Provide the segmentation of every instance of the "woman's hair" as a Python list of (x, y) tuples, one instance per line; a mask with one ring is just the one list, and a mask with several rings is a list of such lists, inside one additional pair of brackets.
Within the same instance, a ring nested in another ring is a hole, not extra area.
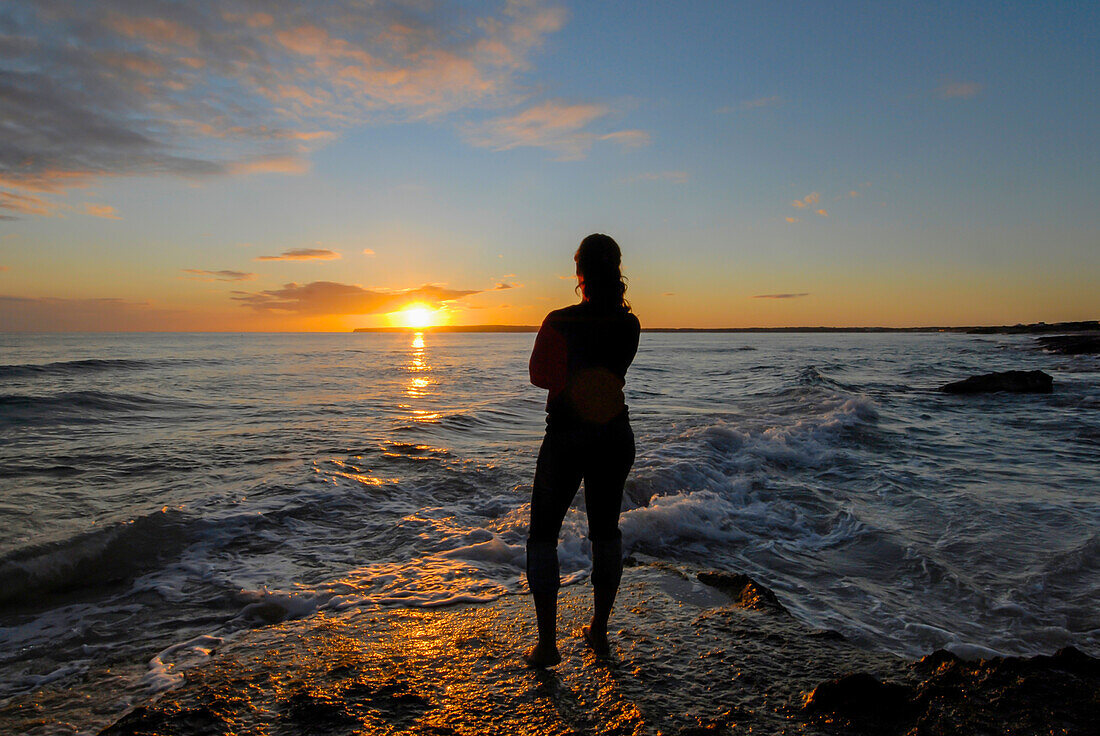
[(580, 281), (577, 287), (583, 295), (583, 300), (599, 306), (609, 306), (629, 310), (631, 305), (623, 298), (628, 285), (620, 270), (621, 258), (621, 251), (615, 240), (606, 234), (591, 234), (583, 239), (574, 256)]

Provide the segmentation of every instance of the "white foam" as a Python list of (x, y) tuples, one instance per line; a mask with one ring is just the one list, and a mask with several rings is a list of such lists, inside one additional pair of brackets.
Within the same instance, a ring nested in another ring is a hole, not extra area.
[(182, 683), (184, 676), (182, 670), (210, 657), (215, 648), (222, 643), (225, 639), (208, 635), (200, 635), (186, 641), (175, 644), (163, 650), (150, 660), (148, 670), (140, 681), (150, 694), (155, 694), (175, 687)]

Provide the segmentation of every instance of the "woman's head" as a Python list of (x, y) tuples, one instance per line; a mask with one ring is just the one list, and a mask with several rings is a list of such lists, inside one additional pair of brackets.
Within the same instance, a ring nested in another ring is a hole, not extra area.
[(621, 252), (617, 243), (610, 236), (603, 234), (593, 234), (584, 238), (575, 254), (576, 270), (579, 281), (578, 287), (581, 291), (584, 301), (603, 306), (610, 306), (629, 309), (629, 305), (624, 298), (626, 284), (620, 270)]

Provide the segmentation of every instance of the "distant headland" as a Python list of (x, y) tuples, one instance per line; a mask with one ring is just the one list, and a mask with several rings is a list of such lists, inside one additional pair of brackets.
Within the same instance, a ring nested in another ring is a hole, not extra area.
[[(1100, 320), (1074, 322), (1018, 324), (1009, 326), (966, 326), (884, 327), (754, 327), (732, 328), (643, 328), (642, 332), (661, 333), (914, 333), (932, 332), (974, 334), (1038, 334), (1100, 331)], [(416, 332), (457, 333), (535, 333), (540, 328), (535, 325), (440, 325), (426, 328), (389, 327), (355, 328), (354, 333), (393, 333)]]

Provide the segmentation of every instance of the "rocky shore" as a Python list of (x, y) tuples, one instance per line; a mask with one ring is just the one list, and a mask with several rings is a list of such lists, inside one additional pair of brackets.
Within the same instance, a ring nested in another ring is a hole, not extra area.
[(111, 736), (147, 734), (488, 734), (709, 734), (744, 733), (781, 734), (1093, 734), (1095, 713), (1100, 712), (1100, 661), (1069, 648), (1052, 656), (967, 662), (940, 651), (915, 662), (859, 648), (834, 632), (810, 630), (792, 617), (772, 591), (743, 575), (689, 571), (654, 564), (628, 568), (614, 619), (612, 657), (602, 661), (584, 647), (577, 633), (589, 612), (588, 586), (563, 588), (560, 615), (563, 664), (549, 671), (527, 669), (519, 655), (533, 632), (532, 611), (525, 597), (509, 596), (490, 603), (437, 609), (393, 609), (322, 614), (255, 630), (220, 648), (203, 664), (187, 671), (182, 686), (138, 707), (101, 732)]

